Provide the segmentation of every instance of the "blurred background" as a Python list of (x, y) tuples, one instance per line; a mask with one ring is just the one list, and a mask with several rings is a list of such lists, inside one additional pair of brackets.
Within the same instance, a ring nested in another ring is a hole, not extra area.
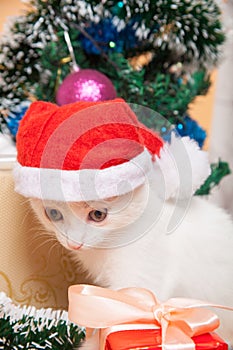
[[(205, 147), (208, 147), (209, 139), (209, 130), (211, 126), (212, 118), (213, 114), (214, 98), (216, 87), (216, 78), (217, 72), (214, 70), (212, 74), (211, 79), (212, 84), (208, 92), (205, 96), (198, 96), (195, 100), (190, 106), (190, 115), (199, 122), (202, 127), (207, 131), (207, 138), (205, 143)], [(23, 14), (25, 9), (27, 9), (27, 6), (19, 0), (0, 0), (0, 36), (3, 29), (5, 23), (9, 17), (16, 15)]]

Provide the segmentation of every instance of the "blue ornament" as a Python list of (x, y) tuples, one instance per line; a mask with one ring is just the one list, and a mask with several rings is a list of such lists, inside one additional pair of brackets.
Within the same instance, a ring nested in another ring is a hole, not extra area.
[(6, 123), (9, 130), (12, 135), (13, 136), (15, 137), (17, 133), (19, 125), (20, 120), (22, 119), (25, 114), (31, 103), (30, 101), (24, 101), (22, 102), (11, 110), (6, 120)]
[[(113, 47), (112, 43), (117, 43), (119, 38), (119, 34), (116, 28), (112, 23), (111, 19), (107, 18), (102, 20), (98, 23), (90, 23), (85, 30), (93, 39), (102, 50), (106, 53), (112, 51), (120, 51), (121, 49), (117, 44)], [(80, 34), (79, 38), (86, 53), (91, 54), (100, 55), (101, 53), (99, 49), (86, 37), (82, 34)], [(108, 44), (111, 43), (111, 45)]]
[(194, 139), (198, 144), (200, 148), (202, 148), (205, 140), (206, 138), (206, 134), (205, 130), (202, 129), (196, 121), (192, 119), (188, 116), (186, 116), (183, 121), (183, 123), (179, 122), (178, 123), (172, 130), (168, 130), (165, 126), (161, 127), (161, 135), (164, 140), (164, 141), (169, 142), (171, 141), (171, 134), (174, 133), (177, 135), (182, 136), (180, 137), (188, 136), (192, 139)]
[(123, 30), (119, 33), (120, 37), (120, 41), (121, 41), (125, 50), (129, 50), (137, 47), (141, 45), (140, 44), (139, 40), (136, 36), (136, 30), (135, 28), (136, 18), (128, 22)]
[(186, 116), (183, 123), (178, 123), (176, 127), (176, 129), (179, 135), (182, 136), (189, 136), (190, 138), (195, 140), (198, 144), (201, 149), (203, 145), (206, 138), (206, 131), (201, 128), (199, 124), (188, 116)]
[[(125, 50), (138, 46), (138, 40), (135, 34), (135, 30), (133, 27), (134, 23), (128, 23), (122, 31), (118, 31), (111, 18), (106, 18), (97, 23), (89, 23), (85, 30), (93, 39), (97, 44), (103, 52), (107, 53), (112, 52), (122, 52)], [(82, 44), (84, 51), (88, 54), (100, 55), (101, 53), (99, 49), (84, 35), (80, 33), (79, 38)]]

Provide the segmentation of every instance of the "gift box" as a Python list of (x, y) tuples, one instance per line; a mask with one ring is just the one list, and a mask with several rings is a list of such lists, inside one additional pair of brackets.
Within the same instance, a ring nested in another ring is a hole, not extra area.
[[(122, 331), (111, 333), (107, 336), (105, 344), (105, 350), (147, 350), (161, 350), (161, 331), (155, 330), (129, 330), (125, 331)], [(207, 334), (192, 337), (192, 339), (195, 344), (195, 350), (228, 350), (228, 345), (215, 333), (205, 333)]]
[(207, 307), (214, 307), (232, 310), (232, 308), (212, 304), (199, 300), (183, 298), (173, 298), (161, 303), (151, 291), (141, 288), (127, 288), (116, 291), (89, 285), (78, 285), (69, 287), (69, 319), (73, 322), (85, 327), (99, 330), (99, 350), (166, 350), (170, 349), (179, 350), (227, 350), (228, 346), (215, 332), (220, 323), (218, 316), (214, 312)]

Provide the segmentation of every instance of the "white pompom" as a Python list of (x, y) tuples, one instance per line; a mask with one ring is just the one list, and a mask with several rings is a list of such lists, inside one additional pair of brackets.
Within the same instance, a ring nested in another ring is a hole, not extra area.
[(199, 148), (196, 142), (188, 137), (178, 137), (174, 134), (171, 135), (171, 143), (166, 143), (160, 153), (160, 157), (156, 157), (155, 167), (156, 173), (156, 180), (161, 181), (158, 187), (159, 193), (165, 199), (175, 197), (184, 198), (188, 198), (193, 195), (196, 190), (201, 186), (210, 173), (210, 166), (207, 153)]

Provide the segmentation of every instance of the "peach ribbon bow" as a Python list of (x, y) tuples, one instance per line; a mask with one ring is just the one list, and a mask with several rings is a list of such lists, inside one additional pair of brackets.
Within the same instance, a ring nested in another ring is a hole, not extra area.
[[(148, 290), (140, 288), (127, 288), (116, 291), (89, 285), (74, 285), (69, 288), (69, 309), (68, 314), (71, 321), (82, 326), (104, 330), (104, 339), (111, 332), (124, 329), (130, 329), (126, 325), (132, 325), (137, 329), (144, 329), (151, 325), (157, 329), (161, 329), (162, 339), (162, 350), (169, 350), (173, 349), (180, 350), (190, 350), (195, 349), (195, 345), (191, 337), (213, 331), (219, 326), (219, 320), (216, 314), (209, 310), (204, 308), (208, 306), (216, 306), (198, 300), (182, 298), (173, 298), (161, 304), (156, 298), (154, 294)], [(102, 339), (100, 349), (104, 350), (104, 346), (105, 340)]]

